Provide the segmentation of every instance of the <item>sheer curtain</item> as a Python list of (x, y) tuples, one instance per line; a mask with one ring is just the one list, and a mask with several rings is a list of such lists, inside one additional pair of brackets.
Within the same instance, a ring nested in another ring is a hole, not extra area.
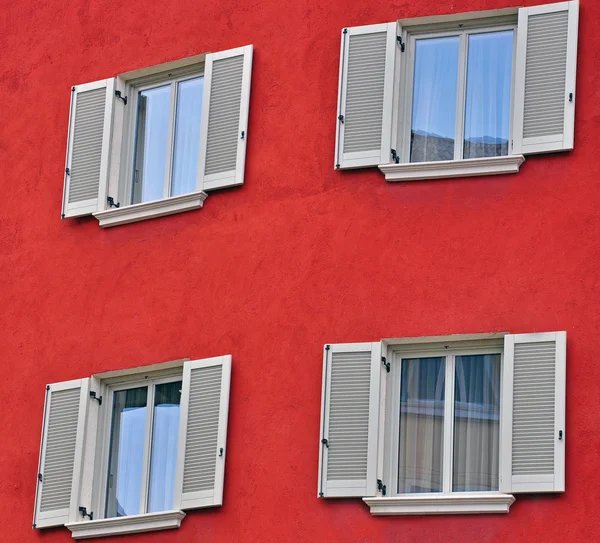
[(457, 356), (455, 374), (454, 431), (453, 491), (484, 491), (497, 490), (499, 486), (499, 430), (501, 358), (499, 354), (492, 355)]
[(400, 425), (399, 446), (398, 493), (442, 492), (442, 476), (445, 381), (445, 357), (402, 359), (401, 378)]
[(467, 83), (464, 128), (464, 147), (463, 158), (472, 158), (508, 155), (508, 147), (510, 120), (510, 105), (512, 81), (513, 30), (488, 33), (470, 34), (468, 40)]

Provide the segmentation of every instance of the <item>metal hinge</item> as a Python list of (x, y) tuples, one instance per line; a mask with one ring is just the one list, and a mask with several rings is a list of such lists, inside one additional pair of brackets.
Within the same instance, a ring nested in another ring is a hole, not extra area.
[(39, 472), (37, 477), (39, 482), (43, 482), (43, 475), (40, 473)]
[(115, 96), (119, 99), (123, 101), (125, 106), (127, 103), (127, 98), (126, 96), (122, 96), (122, 94), (120, 90), (115, 90)]
[(88, 514), (86, 507), (80, 506), (78, 509), (82, 516), (85, 517), (87, 516), (90, 520), (93, 520), (93, 512), (90, 511)]
[(326, 345), (325, 348), (326, 351), (329, 351), (330, 349), (330, 345)]
[(111, 208), (113, 207), (118, 208), (120, 207), (120, 203), (118, 202), (115, 203), (114, 198), (110, 196), (107, 197), (107, 202)]
[(65, 171), (66, 175), (70, 175), (71, 171), (70, 173), (70, 168), (68, 167), (64, 169), (66, 170)]
[(391, 372), (390, 371), (390, 364), (391, 363), (387, 362), (387, 358), (384, 356), (381, 357), (382, 364), (386, 369), (387, 373)]
[(102, 405), (102, 396), (97, 396), (95, 391), (90, 391), (89, 394), (91, 399), (98, 401), (99, 405)]
[(391, 149), (391, 154), (393, 162), (398, 163), (400, 162), (399, 155), (398, 155), (396, 150), (395, 149)]
[(344, 123), (344, 115), (340, 114), (339, 116), (338, 114), (338, 120), (342, 123)]
[(381, 479), (377, 479), (377, 487), (378, 489), (382, 494), (384, 497), (386, 494), (386, 485), (384, 485)]
[(321, 443), (325, 445), (328, 449), (329, 447), (328, 439), (324, 438), (322, 440), (321, 438)]
[(405, 52), (405, 44), (403, 41), (401, 36), (397, 36), (397, 42), (400, 47), (401, 52)]

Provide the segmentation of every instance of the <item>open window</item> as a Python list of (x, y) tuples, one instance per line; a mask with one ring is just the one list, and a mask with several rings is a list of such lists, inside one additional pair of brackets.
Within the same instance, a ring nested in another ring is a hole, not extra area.
[(47, 390), (33, 528), (65, 525), (76, 538), (97, 537), (179, 527), (185, 510), (222, 505), (231, 357), (224, 356), (203, 360), (168, 363), (126, 371), (111, 372), (84, 379), (48, 385)]
[(574, 0), (549, 5), (408, 19), (390, 23), (343, 29), (342, 36), (335, 167), (339, 169), (378, 166), (389, 181), (516, 173), (527, 154), (569, 150), (573, 148), (578, 16), (578, 1)]
[(197, 56), (149, 68), (122, 74), (115, 78), (72, 87), (72, 94), (62, 218), (93, 214), (104, 228), (202, 207), (207, 191), (243, 184), (253, 48), (249, 45), (237, 49)]

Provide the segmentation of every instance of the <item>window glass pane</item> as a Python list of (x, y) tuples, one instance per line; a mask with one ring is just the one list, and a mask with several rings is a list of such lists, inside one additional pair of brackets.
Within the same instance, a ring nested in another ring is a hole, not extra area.
[(469, 35), (468, 52), (464, 144), (463, 158), (472, 158), (507, 155), (509, 135), (513, 48), (513, 30)]
[(146, 423), (147, 387), (116, 391), (113, 397), (113, 405), (109, 462), (106, 518), (138, 514), (140, 510)]
[(454, 147), (456, 123), (456, 109), (459, 45), (459, 36), (416, 40), (413, 94), (410, 162), (449, 160), (454, 159)]
[(148, 504), (148, 512), (155, 512), (173, 509), (175, 475), (176, 469), (178, 442), (181, 390), (182, 381), (156, 385), (155, 390), (153, 430), (152, 440), (149, 493)]
[(185, 194), (196, 190), (196, 185), (199, 153), (203, 87), (204, 81), (203, 76), (180, 82), (178, 86), (177, 109), (176, 113), (175, 134), (173, 169), (171, 191), (172, 196)]
[(455, 385), (454, 423), (453, 491), (480, 491), (499, 490), (499, 431), (501, 356), (497, 354), (490, 355), (456, 356)]
[(134, 182), (132, 203), (146, 202), (163, 198), (168, 155), (170, 151), (168, 147), (169, 142), (170, 105), (171, 84), (143, 91), (138, 94), (138, 107), (136, 141), (136, 153), (134, 169)]
[(442, 486), (444, 406), (445, 390), (445, 357), (431, 357), (428, 358), (403, 359), (401, 369), (401, 389), (398, 482), (398, 493), (442, 492)]

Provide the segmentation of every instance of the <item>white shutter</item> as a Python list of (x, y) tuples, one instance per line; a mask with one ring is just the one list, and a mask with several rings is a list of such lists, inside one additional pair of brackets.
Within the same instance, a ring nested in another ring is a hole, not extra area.
[(396, 22), (348, 28), (342, 30), (335, 157), (335, 169), (354, 168), (373, 166), (390, 162), (391, 150), (392, 104), (396, 47)]
[(573, 148), (574, 138), (575, 93), (578, 28), (578, 0), (524, 8), (519, 8), (515, 77), (513, 132), (513, 153), (518, 154), (538, 153), (569, 150)]
[(231, 356), (227, 355), (208, 359), (185, 362), (183, 374), (179, 441), (175, 501), (175, 507), (186, 509), (222, 505), (223, 492), (230, 377), (231, 373)]
[(319, 497), (361, 497), (376, 495), (380, 381), (381, 375), (381, 343), (334, 344), (325, 346), (323, 376), (319, 468)]
[(505, 340), (502, 401), (501, 406), (501, 447), (500, 490), (504, 492), (562, 492), (565, 488), (564, 473), (565, 463), (565, 395), (566, 355), (566, 332), (551, 332), (530, 334), (506, 335)]
[(90, 378), (47, 385), (36, 497), (33, 526), (39, 528), (62, 525), (77, 518), (78, 496), (84, 449), (85, 427), (89, 400)]
[(109, 170), (109, 158), (115, 83), (113, 78), (72, 87), (70, 116), (62, 210), (62, 218), (87, 215), (105, 208)]
[(239, 48), (206, 55), (205, 66), (201, 129), (198, 190), (209, 190), (243, 184), (246, 149), (251, 77), (253, 46), (249, 45)]

